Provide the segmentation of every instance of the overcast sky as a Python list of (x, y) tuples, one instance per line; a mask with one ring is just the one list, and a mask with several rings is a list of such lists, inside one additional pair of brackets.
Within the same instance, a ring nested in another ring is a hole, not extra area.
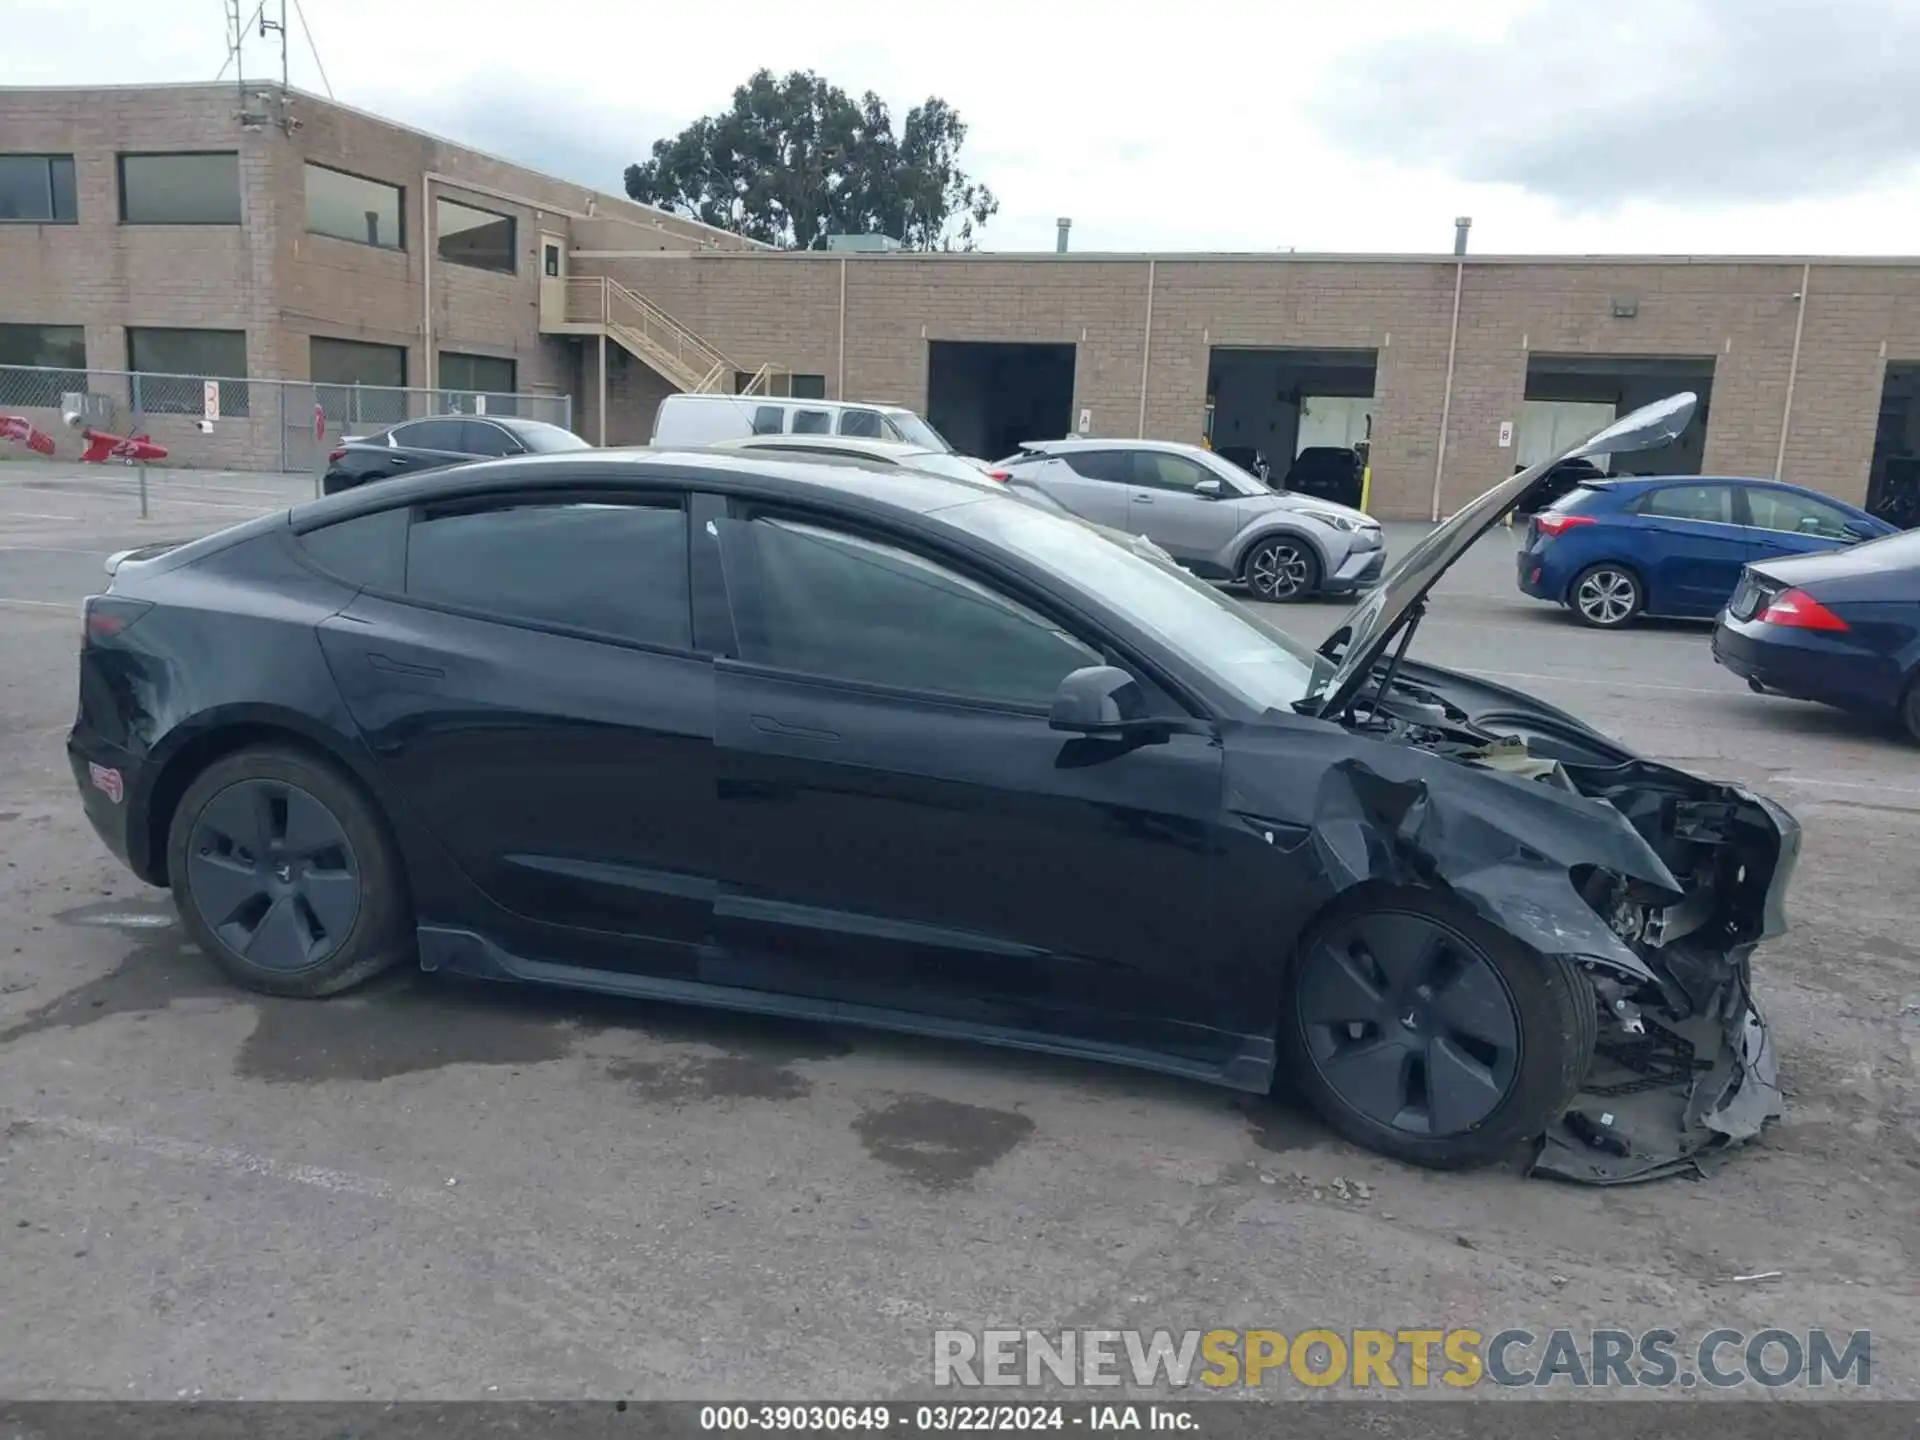
[[(1003, 210), (982, 235), (987, 249), (1052, 248), (1055, 216), (1072, 216), (1074, 249), (1442, 251), (1450, 247), (1454, 215), (1471, 215), (1476, 252), (1912, 253), (1920, 249), (1919, 0), (1311, 0), (970, 0), (919, 7), (875, 0), (728, 0), (720, 4), (579, 0), (537, 5), (490, 0), (302, 0), (325, 75), (339, 99), (617, 194), (624, 165), (699, 115), (719, 110), (754, 67), (813, 68), (852, 93), (876, 89), (899, 116), (930, 93), (950, 101), (972, 128), (962, 163), (999, 193)], [(226, 53), (217, 0), (10, 0), (0, 84), (89, 84), (213, 79)], [(292, 17), (294, 83), (324, 92), (320, 69)], [(278, 50), (254, 37), (246, 54), (250, 74), (278, 74)]]

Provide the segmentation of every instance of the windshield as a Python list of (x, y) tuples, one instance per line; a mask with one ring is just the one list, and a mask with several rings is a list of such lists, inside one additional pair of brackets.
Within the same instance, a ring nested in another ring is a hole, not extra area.
[(913, 412), (905, 410), (886, 411), (886, 417), (890, 425), (896, 430), (903, 441), (946, 454), (955, 453), (954, 448), (939, 432)]
[(1254, 710), (1289, 710), (1313, 689), (1317, 673), (1330, 668), (1230, 598), (1175, 567), (1118, 544), (1086, 525), (1032, 506), (985, 500), (944, 509), (941, 517), (1041, 567), (1085, 591), (1197, 667)]

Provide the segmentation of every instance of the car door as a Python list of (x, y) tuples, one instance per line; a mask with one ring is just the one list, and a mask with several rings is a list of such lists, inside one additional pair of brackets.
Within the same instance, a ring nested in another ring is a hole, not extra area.
[(1742, 495), (1757, 559), (1817, 553), (1856, 543), (1867, 536), (1855, 532), (1856, 518), (1840, 507), (1801, 492), (1781, 487), (1757, 485), (1744, 488)]
[(715, 934), (724, 953), (711, 977), (732, 984), (959, 1023), (1185, 1054), (1201, 1065), (1219, 1065), (1228, 1047), (1192, 978), (1192, 957), (1208, 953), (1223, 781), (1221, 750), (1212, 735), (1182, 733), (1143, 745), (1088, 740), (1050, 729), (1047, 707), (1062, 677), (1103, 659), (1095, 638), (1069, 631), (1026, 599), (915, 544), (857, 531), (825, 516), (737, 511), (717, 535), (730, 613), (737, 624), (732, 656), (717, 661), (717, 757), (722, 843)]
[(534, 956), (691, 979), (710, 922), (714, 859), (713, 668), (691, 637), (687, 512), (679, 495), (545, 490), (428, 505), (380, 522), (402, 530), (366, 543), (400, 548), (392, 580), (368, 587), (320, 629), (320, 643), (347, 706), (402, 804), (431, 832), (477, 893), (493, 903), (501, 943)]
[[(1218, 553), (1238, 531), (1241, 523), (1237, 493), (1209, 469), (1189, 457), (1169, 452), (1141, 450), (1133, 452), (1127, 530), (1148, 536), (1179, 561), (1187, 563), (1205, 562)], [(1196, 487), (1211, 479), (1220, 491), (1214, 498), (1200, 493)]]
[(1681, 616), (1711, 616), (1724, 606), (1738, 583), (1741, 568), (1757, 555), (1748, 529), (1738, 522), (1734, 487), (1723, 482), (1669, 484), (1650, 491), (1636, 501), (1633, 552), (1619, 558), (1640, 568), (1648, 588), (1647, 608), (1654, 613)]
[(1021, 478), (1048, 495), (1073, 514), (1088, 521), (1125, 532), (1128, 525), (1128, 490), (1133, 478), (1131, 452), (1121, 449), (1075, 449), (1056, 454), (1039, 452), (1030, 468), (1024, 461), (1017, 466)]

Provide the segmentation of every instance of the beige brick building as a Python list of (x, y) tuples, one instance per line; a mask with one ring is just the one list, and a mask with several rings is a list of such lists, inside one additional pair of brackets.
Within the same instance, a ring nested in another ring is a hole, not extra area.
[[(1859, 503), (1888, 460), (1920, 447), (1920, 260), (1442, 256), (786, 254), (476, 153), (299, 92), (242, 95), (232, 85), (104, 90), (0, 90), (0, 362), (58, 364), (78, 335), (91, 368), (163, 370), (162, 359), (234, 353), (232, 339), (201, 344), (177, 331), (241, 332), (247, 375), (573, 395), (580, 433), (615, 444), (645, 440), (658, 399), (675, 388), (734, 388), (763, 366), (793, 374), (797, 393), (904, 402), (942, 422), (936, 355), (960, 342), (1070, 348), (1071, 387), (1058, 395), (1059, 430), (1200, 440), (1214, 400), (1214, 443), (1289, 452), (1318, 374), (1368, 375), (1374, 511), (1392, 518), (1443, 513), (1515, 466), (1542, 407), (1575, 402), (1622, 404), (1671, 389), (1699, 388), (1707, 413), (1683, 468), (1788, 478)], [(221, 164), (202, 158), (171, 169), (154, 152), (231, 153), (237, 192), (223, 211)], [(35, 158), (49, 162), (45, 218), (17, 211)], [(62, 201), (60, 158), (71, 157), (71, 195)]]

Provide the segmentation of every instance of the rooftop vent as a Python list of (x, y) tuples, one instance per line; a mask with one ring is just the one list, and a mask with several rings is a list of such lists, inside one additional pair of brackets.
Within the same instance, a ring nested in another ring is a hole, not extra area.
[(882, 234), (832, 234), (827, 237), (827, 247), (828, 251), (863, 253), (889, 253), (901, 251), (902, 246), (900, 241)]

